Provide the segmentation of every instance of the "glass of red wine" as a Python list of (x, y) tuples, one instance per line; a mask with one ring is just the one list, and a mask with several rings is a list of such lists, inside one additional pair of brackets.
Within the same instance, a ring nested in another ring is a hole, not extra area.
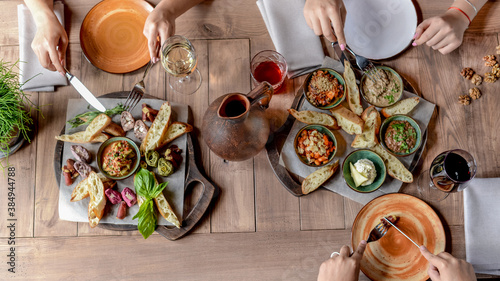
[(455, 149), (440, 153), (432, 162), (429, 170), (422, 173), (417, 180), (417, 189), (422, 199), (430, 201), (439, 201), (443, 200), (452, 192), (459, 192), (466, 188), (475, 175), (477, 170), (477, 166), (474, 157), (466, 151), (459, 149)]
[(275, 51), (271, 50), (265, 50), (258, 53), (252, 58), (250, 66), (251, 66), (251, 73), (254, 86), (259, 84), (265, 81), (271, 84), (275, 92), (282, 86), (284, 81), (287, 74), (288, 69), (286, 61), (284, 57), (279, 53)]

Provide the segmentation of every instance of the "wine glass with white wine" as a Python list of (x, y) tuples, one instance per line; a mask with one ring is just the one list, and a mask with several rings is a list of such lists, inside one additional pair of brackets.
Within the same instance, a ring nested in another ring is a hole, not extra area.
[(198, 69), (196, 69), (197, 63), (197, 58), (195, 49), (191, 42), (183, 36), (179, 35), (175, 35), (168, 38), (163, 44), (161, 50), (161, 61), (164, 68), (167, 72), (173, 76), (169, 81), (170, 87), (176, 92), (183, 94), (191, 94), (197, 91), (201, 85), (202, 78)]

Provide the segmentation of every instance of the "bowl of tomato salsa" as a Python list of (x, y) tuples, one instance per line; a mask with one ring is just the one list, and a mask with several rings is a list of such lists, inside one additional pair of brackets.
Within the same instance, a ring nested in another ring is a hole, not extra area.
[(121, 180), (127, 178), (133, 174), (134, 174), (140, 163), (140, 153), (139, 148), (134, 141), (126, 137), (113, 137), (102, 143), (97, 154), (97, 162), (100, 172), (107, 177), (114, 180)]

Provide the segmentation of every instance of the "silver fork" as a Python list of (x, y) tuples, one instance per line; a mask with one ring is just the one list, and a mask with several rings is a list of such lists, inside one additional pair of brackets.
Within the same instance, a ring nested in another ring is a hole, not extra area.
[(383, 237), (387, 232), (388, 231), (388, 227), (381, 221), (372, 229), (367, 240), (367, 243), (376, 241)]
[(346, 46), (346, 50), (347, 50), (355, 57), (356, 61), (356, 63), (361, 70), (368, 75), (369, 78), (373, 81), (378, 80), (376, 79), (381, 79), (380, 75), (377, 70), (376, 66), (372, 63), (372, 61), (362, 56), (358, 55), (351, 50), (348, 46)]
[(144, 73), (141, 81), (135, 84), (133, 88), (129, 94), (124, 104), (124, 109), (128, 111), (131, 111), (138, 103), (142, 98), (145, 92), (145, 87), (144, 80), (150, 69), (153, 65), (153, 64), (150, 60), (149, 62)]

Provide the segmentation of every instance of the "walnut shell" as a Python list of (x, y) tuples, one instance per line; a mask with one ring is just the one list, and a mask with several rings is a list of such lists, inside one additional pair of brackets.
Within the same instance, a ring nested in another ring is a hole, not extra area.
[(469, 80), (472, 78), (475, 73), (475, 72), (472, 68), (466, 67), (467, 68), (463, 68), (460, 74), (460, 75)]
[(481, 93), (479, 89), (475, 87), (476, 88), (473, 88), (469, 89), (469, 96), (473, 99), (475, 100), (480, 98), (482, 94)]
[(466, 95), (460, 95), (459, 98), (459, 103), (463, 105), (469, 105), (471, 101), (471, 100), (470, 96)]

